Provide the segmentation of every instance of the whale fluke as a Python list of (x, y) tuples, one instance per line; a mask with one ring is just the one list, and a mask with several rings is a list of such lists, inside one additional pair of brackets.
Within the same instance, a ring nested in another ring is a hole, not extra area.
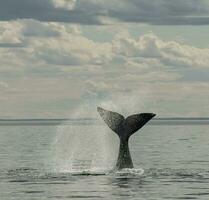
[(118, 158), (116, 166), (116, 169), (119, 170), (125, 168), (133, 168), (133, 164), (130, 153), (128, 143), (130, 136), (137, 131), (142, 127), (150, 120), (156, 115), (152, 113), (144, 113), (136, 114), (129, 116), (126, 118), (120, 114), (110, 111), (104, 109), (100, 107), (97, 107), (97, 110), (102, 118), (111, 130), (112, 130), (119, 136), (120, 140), (120, 146)]

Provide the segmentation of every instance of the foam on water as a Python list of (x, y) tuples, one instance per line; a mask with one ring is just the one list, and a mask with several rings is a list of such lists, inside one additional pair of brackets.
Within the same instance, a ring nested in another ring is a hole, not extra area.
[(131, 169), (129, 168), (125, 168), (119, 171), (116, 171), (116, 174), (123, 175), (133, 175), (131, 174), (135, 175), (138, 175), (139, 176), (144, 174), (144, 170), (141, 168), (136, 169), (136, 168)]

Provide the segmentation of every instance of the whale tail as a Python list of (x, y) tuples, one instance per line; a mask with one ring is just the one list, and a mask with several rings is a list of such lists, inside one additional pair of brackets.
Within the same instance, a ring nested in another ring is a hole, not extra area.
[(150, 120), (156, 115), (152, 113), (143, 113), (131, 115), (126, 118), (118, 113), (106, 110), (100, 107), (97, 107), (97, 110), (102, 118), (108, 126), (111, 129), (118, 135), (121, 140), (128, 140), (130, 136), (141, 128)]
[(128, 139), (129, 141), (130, 136), (142, 127), (150, 120), (156, 115), (152, 113), (142, 113), (129, 116), (125, 118), (121, 115), (115, 112), (109, 111), (99, 107), (97, 107), (97, 109), (100, 115), (105, 122), (109, 127), (111, 129), (119, 136), (120, 140), (119, 154), (118, 157), (115, 169), (120, 170), (124, 168), (133, 168), (133, 164), (129, 148)]

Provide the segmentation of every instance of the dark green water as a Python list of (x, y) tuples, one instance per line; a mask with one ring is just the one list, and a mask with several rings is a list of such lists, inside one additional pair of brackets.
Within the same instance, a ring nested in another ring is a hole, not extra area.
[[(86, 125), (78, 124), (76, 128), (66, 127), (60, 130), (53, 126), (0, 126), (0, 200), (20, 200), (71, 199), (128, 199), (147, 200), (170, 199), (209, 199), (209, 126), (205, 125), (152, 125), (146, 126), (140, 131), (133, 135), (130, 141), (131, 152), (135, 169), (118, 173), (109, 173), (110, 166), (107, 165), (109, 159), (112, 166), (116, 158), (118, 145), (117, 141), (117, 137), (113, 136), (111, 132), (104, 132), (100, 135), (102, 129), (107, 130), (102, 126), (98, 127), (94, 125)], [(103, 166), (102, 170), (97, 169)]]

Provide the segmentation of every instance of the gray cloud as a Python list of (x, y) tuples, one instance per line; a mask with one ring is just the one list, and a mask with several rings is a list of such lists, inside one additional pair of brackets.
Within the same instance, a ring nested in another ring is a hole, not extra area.
[(73, 23), (90, 24), (98, 24), (99, 22), (95, 13), (91, 14), (88, 13), (88, 11), (83, 13), (80, 9), (72, 10), (70, 11), (66, 9), (62, 8), (57, 8), (53, 3), (53, 1), (49, 0), (18, 0), (12, 1), (14, 0), (8, 0), (6, 1), (0, 0), (0, 20), (4, 21), (20, 19), (31, 19), (31, 18), (42, 21), (46, 21), (67, 22)]
[(43, 21), (52, 21), (85, 24), (102, 24), (106, 22), (105, 19), (111, 20), (112, 19), (124, 22), (128, 22), (145, 23), (159, 25), (182, 25), (186, 24), (197, 25), (204, 25), (209, 24), (209, 3), (204, 0), (174, 0), (157, 0), (153, 1), (141, 0), (131, 0), (127, 1), (123, 0), (77, 0), (70, 8), (63, 3), (66, 0), (62, 0), (62, 6), (57, 6), (58, 0), (54, 1), (50, 0), (8, 0), (6, 1), (0, 0), (0, 20), (14, 20), (20, 18), (31, 18)]
[(23, 28), (22, 32), (24, 36), (29, 37), (56, 37), (60, 35), (60, 34), (57, 30), (53, 30), (52, 28), (47, 25), (34, 20), (26, 20), (25, 19)]
[(22, 43), (0, 43), (0, 48), (21, 48), (26, 46)]

